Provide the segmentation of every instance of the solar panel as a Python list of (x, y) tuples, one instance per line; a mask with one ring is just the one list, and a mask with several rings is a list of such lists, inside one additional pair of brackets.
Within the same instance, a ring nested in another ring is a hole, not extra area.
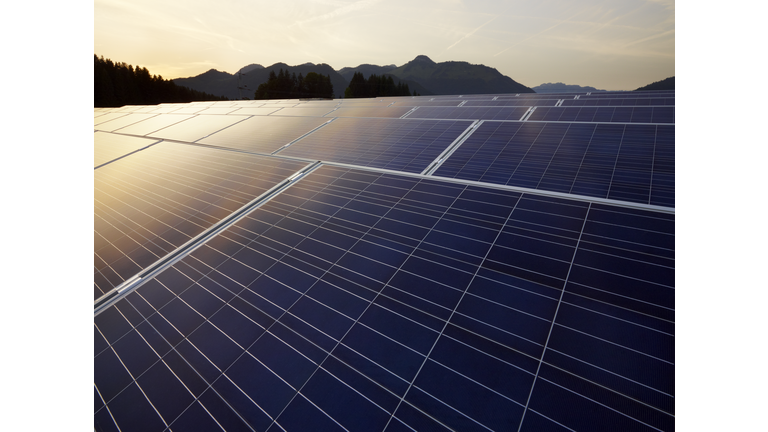
[[(620, 401), (614, 421), (636, 429), (648, 422), (665, 427), (673, 417), (662, 410), (648, 408), (635, 398), (670, 390), (664, 382), (641, 381), (650, 389), (633, 383), (633, 365), (669, 376), (667, 364), (647, 357), (667, 355), (637, 344), (638, 331), (650, 346), (658, 339), (668, 346), (670, 336), (644, 328), (651, 318), (630, 309), (631, 299), (614, 306), (603, 298), (618, 286), (588, 286), (596, 292), (561, 300), (565, 283), (577, 284), (584, 272), (604, 271), (590, 256), (600, 252), (622, 262), (622, 274), (610, 276), (631, 282), (631, 287), (658, 286), (654, 291), (630, 294), (663, 310), (670, 305), (671, 272), (646, 273), (649, 264), (637, 259), (631, 241), (648, 230), (654, 235), (641, 242), (644, 249), (659, 248), (668, 255), (670, 218), (587, 203), (436, 181), (323, 166), (95, 318), (96, 423), (114, 421), (121, 429), (181, 426), (193, 415), (242, 428), (304, 430), (325, 424), (350, 430), (383, 430), (389, 425), (460, 430), (517, 428), (530, 414), (532, 425), (580, 427), (579, 419), (563, 418), (563, 402), (601, 411), (607, 395)], [(611, 334), (586, 334), (578, 313), (595, 315), (612, 329)], [(607, 386), (591, 390), (595, 373), (607, 373)], [(581, 246), (585, 233), (597, 240), (595, 246)], [(569, 343), (572, 332), (580, 338), (580, 344)]]
[(106, 133), (97, 131), (94, 135), (94, 168), (147, 147), (160, 141), (156, 139), (152, 139)]
[(312, 118), (269, 116), (252, 117), (228, 127), (199, 140), (199, 143), (225, 147), (261, 153), (272, 153), (296, 139), (331, 120), (324, 118)]
[(530, 98), (521, 99), (520, 97), (515, 99), (487, 100), (469, 100), (462, 106), (466, 107), (477, 106), (484, 107), (495, 106), (520, 106), (529, 107), (533, 105), (538, 106), (553, 106), (560, 100), (556, 98), (528, 99)]
[(194, 117), (190, 114), (170, 114), (166, 115), (160, 115), (129, 125), (116, 131), (123, 134), (142, 135), (147, 135), (174, 124), (175, 124)]
[(265, 116), (275, 112), (279, 111), (280, 107), (270, 107), (262, 106), (260, 107), (243, 107), (239, 108), (235, 111), (233, 111), (234, 114), (243, 115), (261, 115)]
[(593, 108), (561, 107), (538, 107), (527, 120), (530, 121), (553, 121), (618, 122), (649, 123), (674, 123), (674, 107), (599, 107)]
[[(177, 123), (147, 134), (149, 136), (180, 141), (194, 142), (244, 120), (248, 118), (247, 116), (237, 115), (196, 115), (181, 122)], [(172, 116), (169, 114), (162, 117)]]
[(385, 106), (379, 107), (367, 107), (363, 106), (359, 107), (347, 107), (343, 106), (324, 115), (327, 117), (372, 117), (395, 118), (401, 117), (411, 110), (411, 107), (403, 107), (393, 106), (389, 107)]
[(343, 163), (417, 173), (422, 171), (471, 125), (469, 121), (449, 121), (361, 118), (339, 118), (324, 127), (280, 151), (279, 155)]
[(421, 107), (409, 114), (406, 118), (439, 119), (461, 119), (474, 120), (478, 119), (499, 120), (520, 120), (529, 109), (527, 105), (526, 107), (459, 107), (455, 108), (443, 107)]
[[(439, 176), (590, 196), (674, 207), (673, 180), (664, 176), (670, 174), (670, 157), (662, 152), (669, 151), (669, 143), (674, 141), (674, 125), (627, 125), (523, 122), (487, 122), (482, 123), (433, 174)], [(663, 180), (655, 185), (651, 180), (657, 168)], [(655, 155), (656, 141), (664, 143), (665, 150)], [(666, 165), (655, 167), (655, 160), (665, 158)], [(653, 191), (657, 187), (663, 189), (659, 195)]]
[(296, 162), (171, 143), (161, 143), (97, 169), (94, 174), (94, 274), (95, 298), (97, 298), (180, 246), (212, 225), (306, 165)]
[[(160, 115), (108, 132), (94, 132), (95, 152), (94, 193), (94, 429), (130, 431), (175, 430), (362, 431), (437, 430), (639, 430), (674, 431), (675, 324), (674, 105), (651, 105), (651, 99), (674, 98), (674, 92), (613, 92), (599, 95), (462, 95), (331, 101), (234, 101), (162, 105)], [(540, 104), (600, 99), (601, 104), (560, 109), (558, 121), (518, 121), (525, 114), (552, 115)], [(262, 107), (294, 111), (298, 116), (238, 114)], [(418, 118), (424, 113), (478, 116), (470, 119)], [(400, 101), (407, 118), (378, 118), (371, 113), (395, 113)], [(103, 115), (148, 112), (149, 107), (124, 107)], [(216, 115), (179, 115), (166, 112), (201, 108)], [(300, 116), (324, 108), (334, 111), (324, 117)], [(526, 104), (492, 107), (481, 104), (506, 101)], [(456, 107), (425, 106), (429, 104), (464, 104)]]
[(158, 114), (138, 113), (131, 113), (108, 121), (101, 122), (93, 128), (97, 130), (110, 132), (124, 127), (156, 116)]
[(310, 107), (300, 106), (288, 108), (283, 108), (271, 115), (288, 116), (299, 116), (303, 117), (312, 116), (322, 117), (332, 111), (335, 105), (330, 106), (316, 107)]

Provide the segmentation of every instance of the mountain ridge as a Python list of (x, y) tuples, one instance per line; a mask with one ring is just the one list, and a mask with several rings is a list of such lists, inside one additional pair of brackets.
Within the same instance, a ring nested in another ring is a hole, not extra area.
[(368, 64), (362, 64), (356, 67), (346, 67), (336, 70), (326, 64), (305, 63), (297, 66), (290, 66), (281, 62), (265, 67), (255, 63), (244, 67), (234, 74), (212, 69), (194, 77), (180, 78), (172, 80), (178, 84), (197, 90), (234, 99), (242, 97), (251, 99), (257, 87), (267, 81), (270, 71), (277, 73), (279, 69), (298, 74), (314, 72), (324, 75), (330, 75), (335, 95), (342, 95), (355, 72), (361, 72), (367, 79), (372, 73), (380, 76), (391, 75), (396, 80), (408, 85), (411, 90), (423, 95), (475, 94), (500, 93), (531, 93), (535, 91), (502, 74), (494, 68), (483, 65), (476, 65), (461, 61), (449, 61), (437, 63), (425, 55), (417, 55), (414, 59), (399, 67), (393, 64), (383, 66)]

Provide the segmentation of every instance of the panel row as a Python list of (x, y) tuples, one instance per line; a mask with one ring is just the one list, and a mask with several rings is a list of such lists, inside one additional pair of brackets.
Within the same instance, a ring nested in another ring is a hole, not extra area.
[(675, 181), (674, 177), (675, 131), (674, 125), (629, 125), (529, 122), (483, 122), (433, 174), (438, 176), (582, 195), (670, 207), (674, 207)]
[(674, 430), (674, 216), (431, 180), (322, 166), (96, 317), (94, 341), (95, 389), (94, 422), (96, 430), (148, 431), (174, 429), (301, 431), (306, 430), (388, 431), (407, 430), (617, 430)]

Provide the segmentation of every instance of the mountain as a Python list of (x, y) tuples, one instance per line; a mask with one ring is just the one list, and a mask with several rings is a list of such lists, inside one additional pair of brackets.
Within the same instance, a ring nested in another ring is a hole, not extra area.
[(574, 93), (607, 91), (588, 86), (570, 85), (560, 82), (556, 83), (545, 83), (531, 88), (537, 93), (565, 93), (572, 92)]
[(329, 65), (308, 63), (296, 66), (290, 66), (284, 63), (276, 63), (266, 68), (254, 63), (239, 70), (241, 75), (224, 72), (212, 69), (200, 75), (193, 77), (173, 79), (173, 82), (199, 91), (227, 97), (231, 99), (240, 99), (241, 94), (243, 98), (253, 99), (256, 90), (260, 84), (267, 82), (271, 71), (278, 73), (280, 68), (292, 74), (306, 76), (310, 71), (326, 76), (330, 76), (335, 95), (342, 95), (349, 83)]
[(392, 75), (394, 80), (408, 85), (410, 90), (423, 95), (436, 95), (504, 93), (534, 93), (533, 89), (527, 87), (502, 74), (495, 69), (484, 65), (476, 65), (460, 61), (451, 61), (436, 63), (424, 55), (420, 55), (400, 67), (393, 65), (381, 66), (369, 64), (362, 64), (356, 67), (345, 67), (337, 71), (326, 64), (307, 63), (296, 66), (279, 63), (266, 67), (256, 64), (248, 65), (235, 74), (231, 74), (213, 69), (194, 77), (173, 79), (175, 83), (196, 90), (233, 99), (244, 97), (252, 99), (256, 90), (260, 84), (267, 82), (270, 71), (278, 73), (280, 68), (296, 75), (312, 72), (330, 76), (335, 96), (343, 95), (354, 73), (361, 72), (367, 79), (372, 73), (381, 76)]
[(655, 90), (675, 90), (675, 77), (673, 76), (663, 80), (655, 82), (639, 88), (634, 91)]
[(238, 73), (247, 73), (253, 70), (261, 69), (265, 69), (262, 65), (258, 64), (251, 64), (249, 65), (244, 67), (239, 70)]
[(449, 95), (454, 94), (518, 93), (533, 93), (535, 91), (502, 74), (495, 69), (484, 65), (474, 65), (467, 62), (455, 61), (448, 61), (437, 64), (425, 55), (420, 55), (404, 65), (390, 71), (389, 73), (401, 79), (415, 81), (435, 94)]
[(349, 82), (352, 78), (354, 74), (358, 72), (362, 73), (365, 79), (368, 79), (369, 76), (373, 74), (380, 76), (386, 74), (392, 70), (398, 67), (395, 65), (382, 66), (367, 64), (362, 64), (354, 68), (350, 67), (345, 67), (337, 71), (343, 78)]

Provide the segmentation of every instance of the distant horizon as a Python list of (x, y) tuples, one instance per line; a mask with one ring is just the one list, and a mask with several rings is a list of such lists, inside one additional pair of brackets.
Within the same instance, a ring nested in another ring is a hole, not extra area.
[(629, 90), (675, 75), (675, 0), (623, 0), (616, 2), (586, 0), (577, 4), (564, 0), (529, 2), (490, 0), (426, 0), (419, 2), (368, 0), (288, 0), (277, 3), (247, 3), (231, 0), (212, 2), (155, 2), (148, 0), (94, 0), (94, 52), (114, 60), (144, 67), (161, 76), (172, 79), (195, 76), (211, 69), (232, 73), (251, 63), (270, 65), (280, 62), (292, 65), (325, 63), (337, 70), (362, 64), (402, 65), (419, 55), (426, 55), (436, 62), (461, 61), (488, 66), (528, 87), (550, 82), (561, 82), (610, 90)]
[[(193, 78), (212, 70), (233, 75), (244, 68), (253, 65), (258, 65), (265, 69), (280, 63), (293, 67), (304, 65), (310, 63), (314, 65), (327, 64), (327, 63), (306, 62), (294, 64), (290, 64), (283, 61), (279, 61), (266, 65), (256, 62), (252, 62), (244, 65), (231, 72), (214, 68), (207, 69), (194, 75), (173, 77), (171, 78), (153, 71), (151, 67), (137, 64), (113, 58), (106, 56), (102, 56), (106, 59), (116, 62), (122, 62), (134, 66), (146, 67), (151, 74), (161, 76), (167, 80)], [(544, 82), (534, 85), (522, 84), (532, 88), (548, 84), (555, 84), (574, 85), (582, 87), (592, 87), (598, 89), (595, 91), (631, 91), (654, 82), (663, 80), (672, 76), (659, 78), (633, 88), (617, 89), (604, 89), (594, 85), (579, 83), (570, 83), (562, 81), (556, 81)], [(363, 65), (388, 66), (394, 65), (398, 67), (402, 66), (409, 61), (399, 65), (391, 63), (380, 64), (368, 63), (363, 63), (353, 66), (344, 66), (338, 69), (332, 65), (328, 64), (331, 68), (338, 72), (342, 69), (347, 68), (355, 68)], [(436, 62), (434, 63), (455, 62), (465, 62), (464, 60), (446, 60), (443, 62)], [(500, 70), (499, 72), (518, 82), (514, 77), (504, 74)], [(94, 53), (101, 58), (101, 53)], [(489, 67), (494, 67), (489, 65), (483, 65)], [(476, 63), (466, 62), (472, 64), (478, 64)]]

